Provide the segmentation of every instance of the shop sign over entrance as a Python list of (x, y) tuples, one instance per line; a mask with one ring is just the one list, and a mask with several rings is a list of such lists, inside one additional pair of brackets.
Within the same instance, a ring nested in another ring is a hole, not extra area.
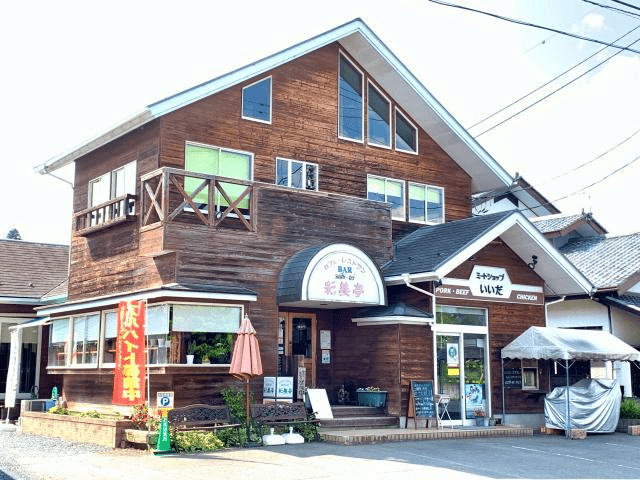
[(333, 245), (319, 252), (309, 265), (306, 277), (303, 286), (303, 293), (306, 282), (307, 300), (331, 302), (343, 302), (353, 304), (360, 304), (375, 305), (384, 304), (384, 287), (376, 267), (368, 256), (354, 247), (347, 245)]
[(509, 299), (512, 291), (512, 285), (508, 274), (504, 268), (483, 266), (475, 265), (469, 279), (469, 284), (471, 291), (474, 296)]

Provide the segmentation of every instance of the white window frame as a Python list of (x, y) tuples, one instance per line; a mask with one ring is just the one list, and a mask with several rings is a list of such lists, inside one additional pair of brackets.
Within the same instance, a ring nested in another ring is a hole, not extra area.
[[(69, 368), (70, 362), (70, 354), (72, 338), (72, 326), (71, 321), (72, 317), (70, 316), (68, 317), (64, 317), (54, 318), (49, 326), (48, 351), (47, 365), (47, 369), (60, 369)], [(67, 321), (67, 336), (65, 344), (64, 357), (64, 365), (54, 365), (50, 363), (51, 357), (51, 338), (53, 334), (53, 323), (57, 322), (60, 321)]]
[[(100, 338), (99, 353), (99, 367), (115, 368), (115, 362), (105, 362), (104, 359), (105, 349), (106, 333), (106, 329), (107, 315), (111, 313), (116, 313), (116, 342), (117, 340), (117, 309), (109, 309), (101, 312)], [(115, 354), (114, 359), (115, 361)]]
[[(116, 184), (116, 172), (123, 170), (126, 172), (127, 167), (132, 167), (132, 171), (135, 179), (137, 179), (137, 162), (134, 160), (92, 179), (88, 181), (87, 206), (90, 208), (96, 205), (93, 201), (93, 185), (99, 182), (104, 177), (108, 176), (109, 188), (109, 198), (105, 201), (113, 200), (116, 196), (117, 185)], [(125, 190), (125, 194), (136, 194), (136, 180), (133, 183), (133, 191), (129, 192)], [(125, 185), (127, 183), (125, 179)]]
[[(69, 338), (67, 356), (67, 367), (76, 369), (97, 369), (99, 364), (101, 355), (101, 347), (100, 340), (101, 336), (102, 320), (101, 311), (94, 311), (76, 315), (70, 316), (69, 333)], [(76, 318), (84, 317), (85, 319), (96, 314), (98, 317), (98, 335), (96, 341), (97, 345), (96, 350), (96, 359), (95, 363), (73, 363), (72, 360), (75, 347), (75, 322)]]
[[(393, 103), (391, 101), (370, 79), (367, 79), (367, 94), (366, 98), (367, 126), (367, 144), (376, 147), (388, 149), (391, 150), (394, 134), (394, 130), (392, 122)], [(369, 134), (370, 121), (369, 114), (369, 87), (372, 87), (388, 104), (388, 114), (389, 142), (387, 145), (371, 141)]]
[[(395, 150), (397, 151), (411, 154), (418, 155), (419, 149), (419, 133), (418, 129), (414, 123), (410, 120), (406, 114), (404, 114), (402, 110), (395, 106), (394, 111), (393, 133), (394, 141), (393, 139)], [(415, 142), (416, 146), (415, 151), (404, 149), (398, 147), (396, 139), (397, 133), (397, 119), (398, 114), (414, 129), (415, 133)]]
[[(522, 386), (522, 390), (539, 390), (540, 383), (539, 382), (539, 365), (537, 359), (521, 359), (521, 370)], [(525, 370), (529, 371), (531, 370), (535, 370), (535, 385), (525, 385)]]
[[(253, 181), (254, 173), (254, 153), (252, 152), (235, 149), (197, 142), (187, 140), (185, 143), (185, 170), (186, 168), (186, 147), (189, 145), (203, 148), (214, 149), (220, 151), (224, 150), (228, 152), (241, 154), (250, 156), (251, 161), (250, 170), (250, 179), (247, 181)], [(221, 176), (220, 174), (216, 176)]]
[[(427, 184), (423, 184), (418, 182), (408, 182), (407, 195), (407, 217), (409, 222), (430, 225), (432, 225), (444, 223), (445, 215), (445, 192), (444, 188)], [(411, 186), (422, 187), (425, 189), (425, 221), (411, 219), (411, 208), (410, 204), (411, 200)], [(433, 189), (440, 190), (442, 201), (442, 218), (438, 221), (428, 221), (428, 189)]]
[(406, 182), (403, 180), (371, 174), (368, 174), (367, 177), (367, 200), (369, 196), (369, 179), (373, 178), (381, 180), (384, 180), (385, 188), (385, 203), (389, 203), (387, 200), (387, 181), (402, 183), (402, 191), (403, 207), (401, 216), (393, 216), (393, 209), (391, 209), (391, 214), (392, 220), (406, 221), (407, 201), (406, 186)]
[[(338, 56), (338, 83), (337, 87), (338, 109), (338, 130), (337, 134), (340, 139), (354, 142), (364, 144), (365, 130), (364, 126), (365, 118), (365, 106), (367, 102), (365, 100), (365, 76), (362, 70), (357, 67), (341, 49)], [(361, 86), (360, 84), (362, 101), (361, 112), (361, 139), (356, 139), (341, 135), (341, 124), (342, 126), (341, 118), (342, 118), (340, 110), (340, 98), (341, 80), (340, 69), (341, 57), (352, 66), (351, 67), (360, 74), (361, 78)]]
[[(272, 124), (273, 94), (273, 80), (271, 75), (260, 79), (242, 88), (241, 113), (242, 119), (253, 121), (265, 124)], [(267, 80), (270, 81), (269, 96), (269, 119), (265, 120), (244, 115), (244, 95), (245, 89), (249, 88)]]
[[(276, 161), (275, 165), (276, 173), (275, 178), (277, 182), (278, 178), (277, 173), (277, 165), (279, 161), (287, 162), (287, 185), (281, 185), (277, 183), (276, 185), (281, 186), (285, 186), (289, 188), (293, 188), (298, 190), (311, 191), (319, 191), (318, 179), (319, 177), (319, 167), (317, 163), (303, 161), (281, 157), (276, 157)], [(292, 162), (300, 163), (303, 167), (302, 182), (305, 187), (295, 187), (291, 186), (292, 172)], [(311, 165), (315, 167), (315, 189), (310, 189), (306, 188), (307, 180), (307, 165)]]

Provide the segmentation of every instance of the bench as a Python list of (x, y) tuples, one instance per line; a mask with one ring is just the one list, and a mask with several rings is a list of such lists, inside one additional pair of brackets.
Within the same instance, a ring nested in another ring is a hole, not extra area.
[(230, 414), (229, 407), (222, 405), (195, 404), (187, 406), (173, 409), (168, 412), (168, 420), (170, 427), (174, 433), (181, 431), (200, 430), (210, 430), (215, 432), (220, 429), (231, 428), (238, 429), (244, 425), (237, 423), (233, 423)]
[(318, 433), (317, 429), (320, 420), (315, 419), (313, 415), (309, 415), (304, 404), (300, 402), (296, 403), (273, 402), (264, 404), (253, 404), (251, 407), (251, 418), (260, 428), (261, 436), (263, 432), (263, 427), (283, 427), (294, 426), (297, 424), (311, 424), (314, 430), (314, 435), (317, 439)]

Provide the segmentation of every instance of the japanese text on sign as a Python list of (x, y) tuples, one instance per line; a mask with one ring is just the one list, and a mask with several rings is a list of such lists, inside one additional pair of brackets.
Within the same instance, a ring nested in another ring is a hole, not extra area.
[(118, 310), (117, 325), (116, 362), (114, 373), (114, 380), (113, 403), (119, 405), (137, 405), (145, 402), (146, 359), (145, 354), (145, 301), (131, 301), (129, 302), (120, 302)]

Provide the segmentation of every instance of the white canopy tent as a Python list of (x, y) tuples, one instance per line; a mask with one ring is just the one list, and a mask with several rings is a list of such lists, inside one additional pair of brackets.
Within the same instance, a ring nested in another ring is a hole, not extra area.
[[(505, 408), (504, 379), (504, 359), (531, 359), (564, 360), (567, 380), (567, 387), (569, 387), (569, 361), (580, 360), (625, 361), (640, 361), (640, 352), (608, 332), (591, 330), (571, 329), (552, 327), (531, 327), (501, 350), (503, 378), (502, 392), (503, 402), (503, 417)], [(566, 403), (566, 435), (570, 436), (571, 417), (569, 395), (567, 388)]]

